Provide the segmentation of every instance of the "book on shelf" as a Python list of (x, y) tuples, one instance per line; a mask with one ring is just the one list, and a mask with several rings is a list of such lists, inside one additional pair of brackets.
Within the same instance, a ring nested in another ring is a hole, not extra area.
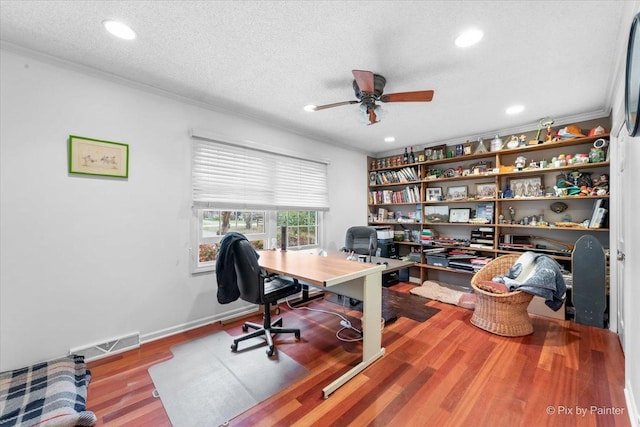
[(595, 200), (590, 221), (589, 222), (589, 228), (603, 228), (606, 224), (607, 217), (608, 211), (608, 202), (602, 198)]
[(471, 243), (470, 242), (469, 247), (483, 249), (493, 249), (492, 241), (492, 243), (490, 244), (475, 243)]

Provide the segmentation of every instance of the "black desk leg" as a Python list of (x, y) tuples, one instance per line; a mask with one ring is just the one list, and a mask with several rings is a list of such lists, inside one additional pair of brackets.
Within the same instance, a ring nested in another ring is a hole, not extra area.
[(309, 292), (309, 286), (305, 284), (302, 284), (302, 298), (295, 301), (288, 303), (293, 307), (295, 307), (309, 303), (311, 301), (324, 298), (324, 292), (319, 292), (310, 297)]

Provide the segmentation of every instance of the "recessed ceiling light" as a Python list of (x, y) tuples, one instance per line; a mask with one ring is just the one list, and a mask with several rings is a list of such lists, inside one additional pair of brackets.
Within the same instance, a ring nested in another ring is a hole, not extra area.
[(385, 137), (384, 140), (386, 143), (390, 143), (395, 142), (395, 137), (391, 136), (387, 136), (389, 137)]
[(483, 37), (483, 32), (475, 28), (467, 30), (458, 36), (455, 41), (456, 46), (461, 47), (468, 47), (474, 45), (480, 41)]
[(304, 111), (311, 112), (312, 112), (316, 111), (316, 107), (317, 106), (309, 104), (311, 105), (305, 105), (307, 106), (303, 107)]
[(505, 110), (506, 114), (511, 115), (513, 115), (521, 113), (524, 109), (525, 107), (522, 105), (514, 105), (509, 107)]
[(119, 38), (127, 40), (132, 40), (136, 38), (136, 34), (130, 27), (123, 23), (118, 21), (110, 20), (104, 20), (103, 23), (104, 27), (113, 35)]

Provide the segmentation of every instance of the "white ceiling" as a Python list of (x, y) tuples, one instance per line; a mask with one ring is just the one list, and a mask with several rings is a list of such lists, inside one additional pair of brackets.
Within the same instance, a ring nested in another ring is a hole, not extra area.
[[(0, 1), (0, 37), (5, 48), (35, 51), (185, 97), (219, 110), (229, 111), (317, 139), (373, 154), (409, 146), (420, 146), (534, 129), (542, 117), (552, 117), (559, 124), (609, 115), (614, 79), (622, 67), (634, 2), (620, 1), (164, 1)], [(309, 113), (302, 110), (307, 103), (319, 105), (356, 99), (352, 87), (352, 69), (369, 70), (387, 77), (386, 93), (433, 89), (436, 93), (431, 103), (385, 103), (381, 122), (371, 126), (361, 125), (355, 104)], [(118, 19), (130, 25), (139, 36), (133, 41), (118, 40), (101, 27), (104, 19)], [(466, 50), (454, 46), (454, 39), (461, 31), (473, 25), (486, 33), (479, 44)], [(505, 116), (505, 108), (516, 103), (525, 105), (525, 111), (517, 116)], [(385, 136), (396, 136), (396, 143), (384, 143)]]

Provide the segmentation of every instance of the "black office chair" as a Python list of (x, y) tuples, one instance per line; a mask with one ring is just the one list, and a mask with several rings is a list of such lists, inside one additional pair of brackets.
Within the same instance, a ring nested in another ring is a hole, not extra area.
[(264, 305), (263, 321), (262, 325), (246, 321), (242, 328), (245, 333), (250, 327), (253, 331), (234, 339), (230, 349), (237, 352), (239, 342), (248, 339), (264, 335), (268, 344), (267, 355), (272, 356), (275, 350), (272, 334), (285, 333), (294, 333), (296, 339), (300, 339), (300, 328), (282, 328), (282, 317), (271, 322), (271, 305), (283, 298), (300, 292), (301, 286), (297, 280), (284, 278), (274, 275), (269, 275), (259, 266), (256, 252), (248, 241), (243, 239), (233, 243), (234, 264), (238, 288), (240, 292), (240, 298), (251, 303)]
[[(364, 226), (354, 226), (347, 229), (345, 237), (345, 247), (342, 249), (347, 252), (353, 252), (360, 255), (367, 255), (370, 257), (375, 255), (377, 248), (377, 233), (376, 228)], [(360, 301), (354, 298), (349, 298), (349, 302), (351, 306), (359, 305)]]
[(355, 226), (349, 228), (346, 233), (344, 251), (349, 252), (354, 251), (356, 254), (374, 256), (377, 249), (377, 233), (376, 228), (364, 226)]

